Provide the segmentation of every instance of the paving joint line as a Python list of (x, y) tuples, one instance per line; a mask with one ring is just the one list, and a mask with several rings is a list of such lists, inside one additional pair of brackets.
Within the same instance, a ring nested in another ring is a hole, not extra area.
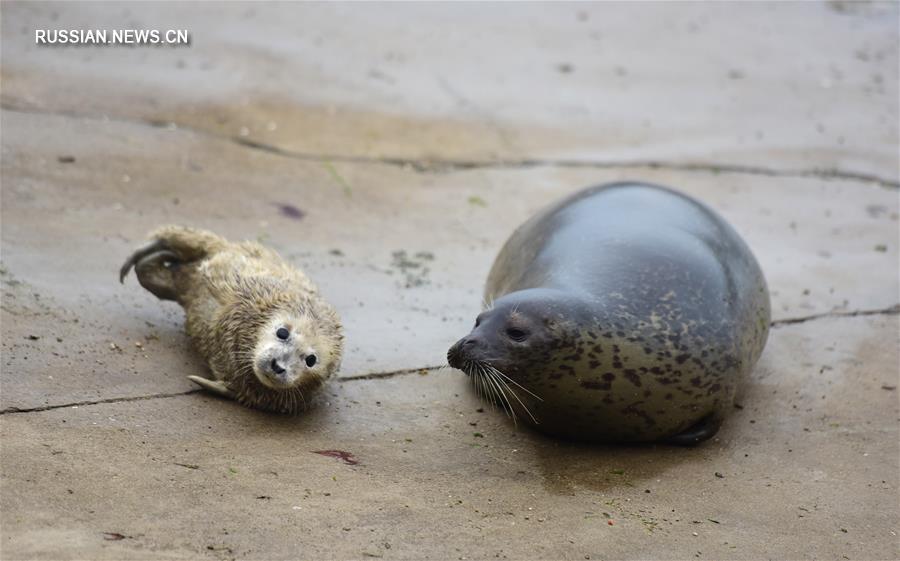
[(781, 326), (798, 324), (821, 319), (854, 317), (884, 315), (896, 315), (900, 314), (900, 303), (889, 307), (880, 309), (858, 310), (846, 312), (828, 312), (795, 318), (786, 318), (772, 321), (770, 325), (773, 329)]
[[(60, 404), (56, 404), (25, 408), (11, 407), (0, 410), (0, 416), (8, 414), (17, 414), (48, 411), (56, 409), (114, 403), (129, 402), (178, 397), (203, 392), (201, 388), (197, 388), (181, 392), (153, 394), (152, 395), (109, 398), (91, 401), (90, 400)], [(334, 378), (332, 383), (338, 383), (382, 379), (440, 369), (445, 365), (439, 366), (428, 366), (416, 368), (403, 369), (394, 371), (367, 374), (342, 378)]]
[[(181, 392), (156, 394), (145, 396), (139, 396), (112, 398), (93, 401), (84, 401), (62, 404), (41, 406), (29, 408), (12, 407), (0, 410), (0, 415), (39, 412), (70, 407), (87, 406), (101, 404), (138, 401), (176, 397), (202, 392), (201, 388)], [(880, 309), (858, 310), (846, 312), (828, 312), (801, 317), (776, 320), (770, 323), (771, 328), (804, 323), (821, 319), (857, 317), (884, 315), (900, 315), (900, 303), (889, 307)], [(447, 365), (431, 365), (427, 366), (338, 378), (333, 379), (334, 383), (384, 379), (436, 370), (447, 367)]]
[(450, 368), (445, 364), (441, 365), (434, 365), (415, 368), (409, 368), (386, 372), (373, 373), (360, 375), (337, 378), (333, 380), (338, 382), (382, 379), (411, 374), (431, 371), (440, 369), (445, 367)]
[(39, 412), (63, 408), (86, 406), (110, 403), (130, 402), (183, 396), (204, 391), (198, 388), (182, 392), (151, 394), (153, 395), (110, 398), (92, 401), (88, 400), (84, 401), (61, 404), (57, 404), (26, 408), (11, 407), (0, 410), (0, 415)]
[(874, 174), (830, 168), (790, 169), (775, 169), (749, 165), (694, 162), (681, 163), (658, 160), (595, 161), (589, 160), (529, 158), (498, 160), (463, 160), (441, 159), (423, 160), (395, 157), (350, 156), (337, 154), (315, 154), (290, 150), (244, 137), (227, 135), (200, 128), (162, 119), (155, 119), (100, 116), (69, 111), (56, 111), (22, 107), (6, 102), (0, 102), (0, 109), (18, 113), (61, 116), (78, 119), (117, 122), (163, 129), (171, 127), (202, 136), (230, 142), (246, 148), (297, 160), (324, 164), (332, 162), (362, 164), (389, 165), (412, 169), (420, 173), (436, 174), (479, 169), (522, 169), (546, 167), (598, 169), (631, 168), (709, 173), (727, 173), (775, 177), (816, 178), (826, 180), (846, 180), (874, 184), (883, 188), (900, 189), (900, 182), (885, 178)]

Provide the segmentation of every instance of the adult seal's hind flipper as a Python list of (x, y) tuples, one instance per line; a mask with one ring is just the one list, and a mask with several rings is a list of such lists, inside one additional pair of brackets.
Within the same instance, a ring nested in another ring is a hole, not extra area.
[(757, 361), (768, 335), (770, 305), (765, 279), (748, 246), (718, 214), (692, 198), (664, 187), (639, 183), (618, 183), (585, 189), (545, 209), (518, 228), (502, 248), (489, 275), (484, 298), (493, 305), (479, 315), (471, 332), (448, 351), (449, 363), (470, 375), (477, 390), (502, 405), (512, 414), (548, 434), (572, 439), (605, 442), (665, 441), (691, 445), (712, 437), (732, 406), (736, 387)]

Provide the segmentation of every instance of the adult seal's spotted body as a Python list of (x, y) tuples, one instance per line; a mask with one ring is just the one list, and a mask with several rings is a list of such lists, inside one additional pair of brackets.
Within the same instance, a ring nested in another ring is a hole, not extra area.
[(485, 292), (486, 310), (478, 316), (474, 328), (448, 351), (449, 364), (470, 374), (478, 391), (543, 432), (566, 438), (602, 442), (642, 442), (663, 440), (678, 444), (695, 444), (713, 436), (733, 403), (736, 387), (756, 362), (766, 342), (770, 320), (770, 305), (765, 279), (749, 248), (720, 216), (696, 200), (662, 187), (635, 182), (599, 186), (578, 192), (534, 216), (516, 230), (500, 252), (489, 275)]

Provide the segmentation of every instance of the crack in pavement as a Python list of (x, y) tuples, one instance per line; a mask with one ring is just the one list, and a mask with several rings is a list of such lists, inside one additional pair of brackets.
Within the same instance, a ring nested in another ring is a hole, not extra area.
[[(0, 410), (0, 415), (39, 412), (70, 407), (86, 406), (102, 404), (128, 402), (177, 397), (203, 392), (203, 389), (197, 388), (181, 392), (164, 393), (140, 396), (109, 398), (91, 401), (84, 401), (40, 406), (27, 408), (11, 407)], [(353, 376), (341, 378), (333, 378), (331, 383), (341, 383), (347, 381), (373, 380), (436, 370), (444, 367), (445, 365), (429, 366)]]
[(409, 368), (386, 372), (374, 373), (337, 378), (334, 380), (337, 382), (367, 380), (375, 380), (410, 374), (426, 372), (434, 370), (438, 370), (442, 368), (449, 368), (449, 366), (445, 364), (444, 365), (417, 367), (419, 368)]
[(84, 401), (25, 408), (11, 407), (0, 410), (0, 415), (37, 412), (45, 411), (69, 407), (87, 406), (101, 404), (139, 401), (155, 399), (175, 397), (197, 393), (204, 390), (197, 388), (181, 392), (153, 394), (152, 395), (112, 398), (90, 401)]
[(228, 135), (167, 120), (84, 114), (71, 111), (56, 111), (17, 106), (6, 101), (0, 101), (0, 109), (17, 113), (58, 116), (88, 120), (123, 123), (160, 128), (180, 129), (202, 136), (230, 142), (243, 147), (296, 160), (324, 164), (334, 162), (360, 164), (377, 164), (403, 167), (421, 173), (444, 173), (482, 169), (522, 169), (544, 167), (599, 169), (632, 168), (720, 174), (724, 173), (754, 175), (774, 177), (813, 178), (828, 180), (845, 180), (873, 184), (885, 188), (900, 189), (900, 182), (873, 174), (835, 168), (777, 169), (749, 165), (705, 162), (669, 162), (661, 160), (598, 161), (593, 160), (533, 158), (486, 160), (473, 160), (437, 159), (423, 160), (398, 157), (376, 157), (310, 153), (291, 150), (244, 137)]
[[(155, 394), (151, 395), (113, 398), (91, 401), (84, 401), (54, 405), (48, 405), (29, 408), (12, 407), (0, 410), (0, 415), (39, 412), (69, 407), (86, 406), (101, 404), (138, 401), (176, 397), (202, 392), (201, 388), (180, 392)], [(772, 321), (769, 326), (776, 328), (787, 325), (799, 324), (822, 319), (857, 317), (881, 315), (900, 315), (900, 303), (889, 307), (881, 309), (861, 310), (846, 312), (829, 312), (794, 318), (788, 318)], [(380, 380), (399, 376), (450, 368), (446, 365), (430, 366), (402, 369), (392, 371), (366, 374), (333, 379), (332, 383), (338, 383), (371, 380)]]
[(820, 319), (853, 317), (883, 315), (896, 315), (900, 314), (900, 304), (881, 309), (860, 310), (845, 312), (828, 312), (795, 318), (788, 318), (772, 321), (770, 325), (773, 329), (781, 326), (799, 324)]

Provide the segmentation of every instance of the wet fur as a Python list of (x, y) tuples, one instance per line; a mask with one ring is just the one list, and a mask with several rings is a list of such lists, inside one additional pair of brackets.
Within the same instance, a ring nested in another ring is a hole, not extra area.
[[(321, 298), (315, 285), (300, 271), (286, 262), (274, 251), (252, 242), (232, 243), (210, 232), (177, 226), (166, 226), (151, 233), (151, 243), (133, 254), (121, 269), (122, 279), (133, 265), (140, 283), (159, 298), (177, 301), (186, 311), (186, 330), (194, 346), (208, 364), (215, 380), (221, 381), (240, 403), (258, 409), (287, 413), (297, 413), (306, 409), (315, 393), (339, 367), (342, 353), (342, 326), (334, 309)], [(269, 388), (260, 382), (253, 371), (253, 355), (262, 329), (277, 313), (291, 313), (305, 318), (316, 330), (319, 341), (328, 346), (330, 362), (323, 373), (299, 376), (296, 386), (285, 389)]]

